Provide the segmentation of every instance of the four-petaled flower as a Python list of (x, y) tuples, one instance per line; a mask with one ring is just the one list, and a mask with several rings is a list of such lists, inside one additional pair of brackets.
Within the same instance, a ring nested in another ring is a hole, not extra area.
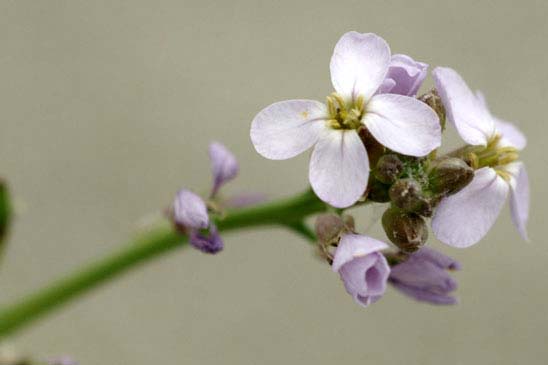
[(388, 244), (364, 235), (348, 233), (342, 236), (334, 255), (332, 266), (333, 271), (338, 272), (348, 293), (352, 296), (357, 303), (363, 306), (367, 306), (379, 300), (386, 290), (386, 285), (390, 272), (390, 268), (384, 256), (380, 251), (388, 248)]
[[(441, 129), (437, 115), (430, 107), (414, 98), (404, 95), (377, 92), (385, 80), (393, 80), (393, 87), (398, 86), (394, 78), (399, 78), (396, 66), (392, 63), (389, 46), (381, 37), (371, 33), (361, 34), (353, 31), (343, 35), (335, 47), (330, 66), (332, 84), (336, 92), (327, 98), (327, 105), (314, 100), (292, 100), (275, 103), (260, 111), (252, 122), (251, 139), (258, 153), (269, 159), (279, 160), (291, 158), (314, 146), (310, 162), (309, 179), (312, 187), (317, 196), (333, 206), (343, 208), (353, 205), (363, 194), (366, 188), (370, 170), (367, 152), (357, 131), (365, 126), (377, 141), (394, 151), (411, 156), (425, 156), (441, 144)], [(415, 79), (412, 87), (406, 87), (408, 93), (415, 91), (414, 83), (422, 78), (413, 73)], [(392, 64), (394, 77), (386, 76)]]
[(431, 303), (448, 305), (457, 303), (457, 299), (449, 294), (457, 288), (457, 283), (449, 274), (446, 270), (460, 270), (460, 264), (451, 258), (440, 253), (430, 248), (424, 247), (401, 263), (393, 266), (390, 274), (389, 281), (394, 287), (403, 293), (417, 300)]
[(528, 176), (523, 163), (518, 160), (518, 152), (526, 146), (526, 138), (514, 125), (499, 119), (491, 114), (482, 95), (473, 93), (457, 72), (449, 68), (438, 67), (433, 72), (436, 87), (445, 106), (448, 119), (455, 127), (463, 140), (470, 145), (464, 151), (472, 166), (476, 170), (472, 182), (456, 194), (443, 199), (437, 208), (432, 223), (433, 232), (440, 241), (455, 247), (468, 247), (478, 242), (487, 233), (494, 223), (502, 208), (509, 192), (512, 219), (522, 237), (527, 240), (526, 225), (529, 212), (529, 185)]

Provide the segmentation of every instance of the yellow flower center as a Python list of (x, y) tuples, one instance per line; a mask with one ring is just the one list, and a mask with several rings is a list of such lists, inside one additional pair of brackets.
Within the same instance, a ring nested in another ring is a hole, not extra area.
[(510, 175), (504, 167), (506, 165), (519, 159), (519, 152), (516, 148), (508, 146), (504, 147), (499, 145), (501, 137), (498, 133), (491, 138), (489, 140), (486, 146), (474, 146), (469, 148), (466, 153), (465, 156), (469, 161), (472, 168), (477, 169), (484, 167), (492, 167), (497, 173), (497, 174), (506, 180), (510, 180)]
[(346, 102), (343, 97), (336, 93), (333, 93), (327, 97), (327, 103), (329, 115), (327, 122), (329, 126), (334, 129), (357, 129), (362, 126), (361, 119), (365, 112), (365, 103), (364, 98), (360, 96), (354, 101)]

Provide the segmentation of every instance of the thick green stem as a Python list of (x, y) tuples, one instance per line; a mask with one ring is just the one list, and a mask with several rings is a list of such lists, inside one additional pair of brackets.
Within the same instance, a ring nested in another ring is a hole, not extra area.
[[(96, 262), (51, 284), (43, 289), (31, 294), (0, 310), (0, 339), (12, 333), (72, 299), (144, 262), (178, 247), (182, 247), (186, 241), (186, 237), (179, 234), (170, 227), (162, 227), (147, 233), (133, 241), (120, 251)], [(224, 231), (268, 225), (278, 225), (287, 227), (299, 233), (310, 240), (314, 240), (314, 235), (302, 222), (305, 217), (325, 210), (326, 206), (310, 190), (293, 198), (273, 202), (228, 212), (226, 216), (215, 221), (219, 230)]]

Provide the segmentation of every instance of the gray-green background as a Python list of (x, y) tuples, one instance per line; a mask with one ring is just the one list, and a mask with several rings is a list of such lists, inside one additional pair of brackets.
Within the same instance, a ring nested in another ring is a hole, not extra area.
[[(241, 163), (241, 175), (225, 192), (264, 191), (274, 198), (302, 190), (307, 184), (307, 155), (285, 162), (266, 161), (255, 153), (247, 135), (253, 114), (271, 102), (292, 98), (323, 98), (332, 91), (327, 67), (335, 41), (347, 30), (380, 33), (389, 43), (394, 53), (405, 53), (433, 65), (449, 65), (459, 70), (473, 88), (483, 89), (495, 114), (517, 122), (530, 140), (522, 155), (532, 179), (531, 243), (523, 242), (511, 224), (507, 207), (486, 239), (472, 248), (457, 251), (432, 240), (433, 245), (463, 262), (464, 270), (458, 274), (460, 306), (435, 307), (410, 301), (391, 289), (377, 305), (364, 309), (354, 304), (335, 274), (313, 257), (311, 248), (291, 233), (274, 229), (225, 235), (226, 250), (213, 258), (191, 250), (176, 251), (106, 285), (17, 335), (11, 341), (18, 349), (40, 355), (71, 353), (84, 364), (397, 364), (544, 364), (548, 355), (546, 206), (547, 202), (546, 105), (548, 91), (547, 6), (545, 1), (266, 1), (0, 1), (0, 174), (11, 180), (19, 211), (8, 252), (0, 269), (0, 303), (6, 303), (95, 258), (118, 248), (134, 233), (139, 221), (167, 205), (178, 187), (206, 190), (210, 180), (206, 143), (217, 138), (234, 151)], [(369, 220), (367, 212), (357, 214), (362, 228)], [(455, 133), (449, 133), (448, 143), (456, 143)], [(383, 237), (377, 224), (371, 233)]]

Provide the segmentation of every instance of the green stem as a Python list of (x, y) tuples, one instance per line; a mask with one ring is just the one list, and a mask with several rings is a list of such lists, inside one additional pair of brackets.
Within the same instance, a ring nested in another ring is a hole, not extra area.
[[(186, 241), (186, 237), (179, 234), (170, 227), (162, 227), (147, 233), (133, 241), (120, 251), (98, 261), (92, 263), (88, 266), (54, 282), (44, 288), (21, 299), (5, 307), (0, 310), (0, 338), (3, 338), (60, 306), (117, 276), (142, 263), (178, 247), (182, 247)], [(310, 240), (314, 240), (314, 233), (302, 222), (305, 217), (325, 210), (326, 206), (310, 190), (292, 198), (241, 209), (228, 212), (226, 216), (215, 221), (219, 230), (224, 231), (268, 225), (279, 225), (287, 227), (306, 237)]]

